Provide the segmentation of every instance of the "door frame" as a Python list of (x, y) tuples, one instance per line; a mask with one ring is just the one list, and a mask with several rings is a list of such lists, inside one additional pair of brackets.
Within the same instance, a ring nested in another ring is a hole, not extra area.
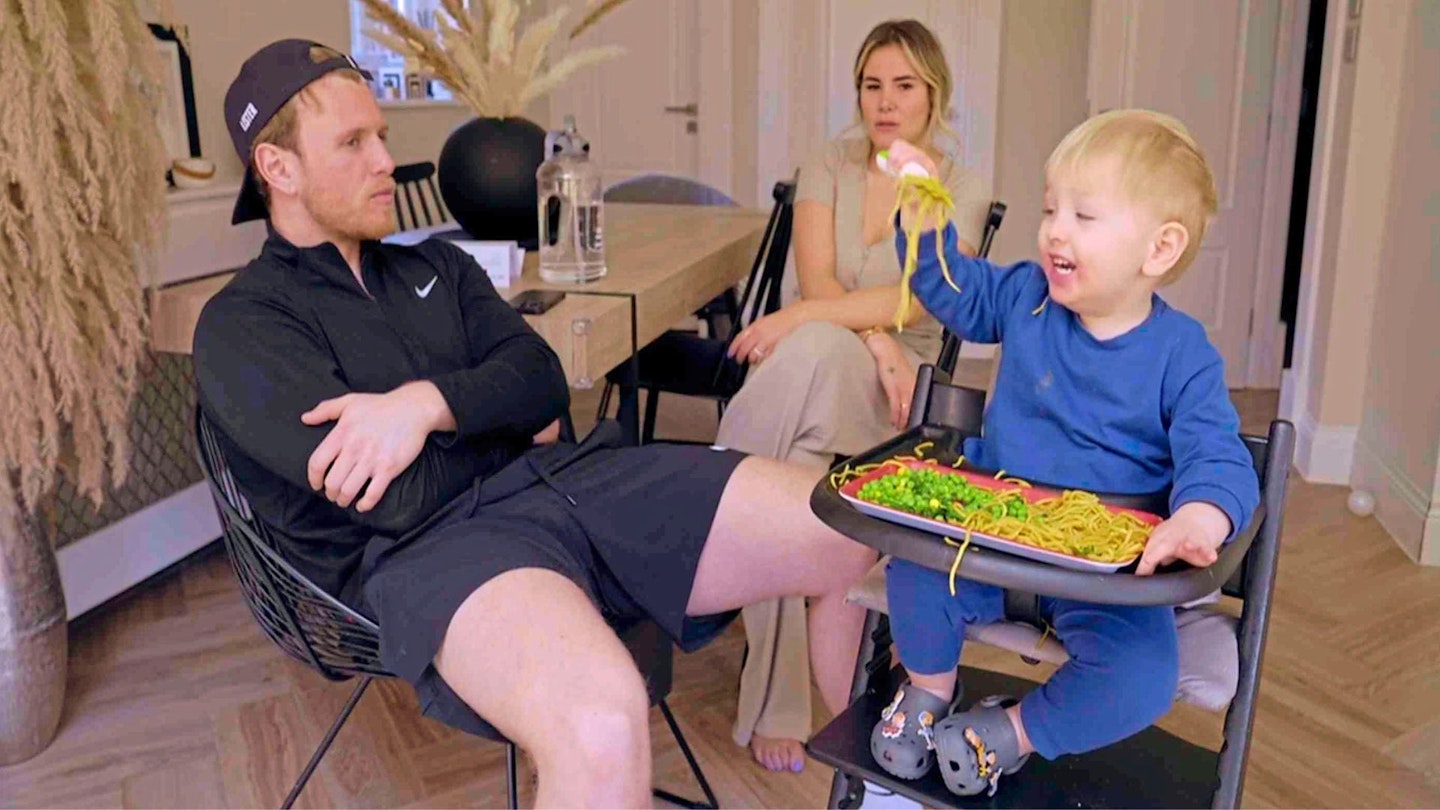
[(1280, 318), (1281, 297), (1283, 288), (1288, 224), (1292, 205), (1292, 194), (1308, 21), (1308, 4), (1303, 0), (1281, 0), (1262, 206), (1256, 285), (1251, 314), (1252, 320), (1245, 385), (1251, 388), (1279, 389), (1282, 381), (1286, 326)]

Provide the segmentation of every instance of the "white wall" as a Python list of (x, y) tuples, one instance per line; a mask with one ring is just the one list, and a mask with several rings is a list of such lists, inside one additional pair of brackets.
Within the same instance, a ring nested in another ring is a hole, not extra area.
[(1086, 94), (1091, 0), (1012, 0), (1004, 5), (998, 100), (998, 122), (995, 149), (995, 197), (1007, 203), (1006, 217), (992, 247), (991, 258), (1003, 263), (1035, 258), (1036, 238), (1042, 209), (1044, 164), (1057, 142), (1088, 115)]
[[(1393, 152), (1382, 187), (1386, 193), (1366, 201), (1371, 210), (1364, 215), (1382, 222), (1382, 236), (1372, 248), (1375, 255), (1373, 328), (1366, 344), (1368, 352), (1363, 373), (1355, 382), (1363, 391), (1354, 484), (1376, 492), (1378, 518), (1405, 551), (1422, 563), (1440, 565), (1440, 216), (1440, 173), (1435, 170), (1436, 151), (1440, 149), (1440, 4), (1424, 0), (1404, 0), (1385, 7), (1394, 17), (1383, 22), (1399, 32), (1388, 55), (1397, 64), (1386, 95), (1397, 111), (1391, 121)], [(1365, 26), (1380, 24), (1371, 5)], [(1357, 86), (1356, 115), (1362, 106)], [(1331, 341), (1341, 326), (1334, 324)]]

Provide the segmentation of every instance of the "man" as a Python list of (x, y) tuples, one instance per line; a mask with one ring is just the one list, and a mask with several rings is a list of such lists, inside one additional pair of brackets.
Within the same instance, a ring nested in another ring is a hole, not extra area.
[(387, 126), (361, 73), (350, 58), (311, 42), (288, 39), (263, 48), (247, 61), (227, 93), (224, 113), (247, 176), (233, 221), (269, 217), (269, 237), (261, 254), (206, 306), (196, 330), (194, 355), (202, 409), (219, 430), (231, 467), (257, 514), (281, 533), (282, 552), (320, 585), (378, 620), (385, 665), (414, 684), (426, 714), (482, 734), (492, 725), (532, 753), (540, 773), (539, 804), (641, 806), (649, 797), (648, 701), (642, 679), (606, 620), (651, 617), (687, 650), (711, 640), (744, 604), (784, 595), (811, 596), (811, 646), (817, 680), (832, 711), (844, 706), (858, 644), (861, 611), (844, 604), (843, 594), (873, 560), (873, 552), (829, 531), (807, 509), (813, 474), (769, 460), (697, 447), (615, 448), (602, 435), (579, 446), (553, 442), (554, 421), (568, 409), (568, 392), (556, 355), (495, 292), (483, 271), (461, 251), (437, 239), (408, 248), (375, 241), (394, 230), (392, 161), (385, 144)]

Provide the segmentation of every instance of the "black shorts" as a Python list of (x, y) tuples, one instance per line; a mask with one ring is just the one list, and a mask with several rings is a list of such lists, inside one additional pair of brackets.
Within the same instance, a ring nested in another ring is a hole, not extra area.
[(685, 651), (699, 648), (719, 634), (739, 611), (695, 619), (685, 615), (698, 563), (724, 488), (744, 454), (695, 446), (657, 444), (636, 448), (607, 447), (604, 439), (579, 446), (562, 444), (536, 448), (446, 507), (418, 537), (401, 542), (378, 538), (367, 546), (363, 567), (363, 610), (380, 625), (380, 654), (385, 667), (414, 685), (424, 714), (461, 730), (493, 738), (501, 737), (445, 684), (432, 663), (454, 614), (465, 599), (487, 581), (507, 571), (523, 568), (550, 569), (571, 579), (587, 593), (607, 622), (650, 618)]

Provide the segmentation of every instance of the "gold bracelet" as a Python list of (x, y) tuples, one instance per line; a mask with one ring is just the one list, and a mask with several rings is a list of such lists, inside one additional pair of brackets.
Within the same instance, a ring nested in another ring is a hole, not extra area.
[(887, 332), (887, 328), (882, 326), (872, 326), (860, 332), (858, 336), (864, 343), (873, 335)]

